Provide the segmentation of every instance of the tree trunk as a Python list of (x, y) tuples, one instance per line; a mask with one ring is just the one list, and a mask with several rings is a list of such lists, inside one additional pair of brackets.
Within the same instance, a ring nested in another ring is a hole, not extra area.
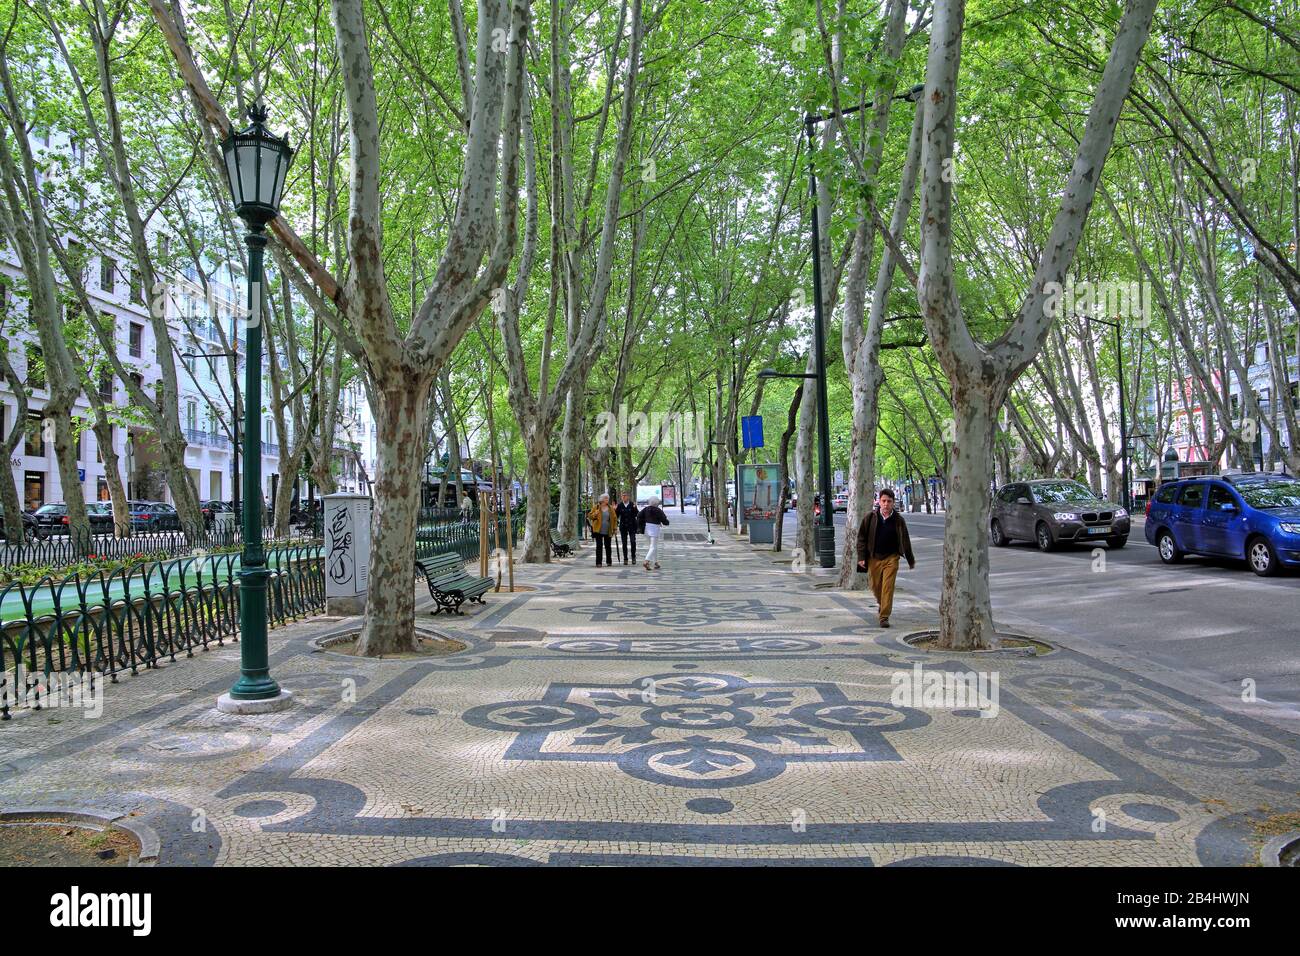
[[(943, 558), (943, 586), (940, 608), (941, 629), (945, 646), (956, 651), (988, 647), (994, 633), (988, 583), (988, 524), (989, 520), (992, 450), (996, 411), (1001, 403), (999, 396), (986, 389), (954, 390), (954, 400), (964, 412), (955, 423), (955, 438), (948, 473), (948, 507), (946, 513)], [(927, 513), (930, 506), (927, 493)]]
[(376, 470), (368, 596), (363, 627), (357, 651), (367, 657), (415, 650), (414, 607), (414, 563), (416, 528), (420, 501), (421, 465), (431, 379), (414, 376), (388, 391), (373, 390), (374, 412), (378, 435), (378, 461)]
[(22, 517), (22, 507), (16, 484), (11, 476), (0, 475), (0, 503), (3, 507), (4, 513), (4, 526), (6, 543), (12, 547), (24, 542), (24, 533)]
[(549, 442), (544, 431), (539, 429), (528, 434), (526, 443), (527, 457), (527, 480), (526, 517), (523, 562), (528, 563), (550, 563), (550, 539), (549, 516), (550, 505), (549, 482)]
[(93, 427), (105, 468), (106, 480), (112, 506), (114, 535), (119, 538), (129, 537), (131, 532), (130, 518), (128, 501), (120, 470), (119, 458), (112, 444), (112, 425), (105, 419), (101, 418)]
[[(3, 437), (2, 453), (4, 462), (14, 458), (16, 450), (25, 437), (28, 419), (28, 408), (26, 392), (23, 382), (17, 375), (8, 359), (8, 343), (0, 343), (0, 372), (16, 400), (15, 414), (8, 434)], [(0, 502), (3, 506), (6, 543), (12, 545), (23, 542), (24, 538), (21, 502), (11, 469), (7, 477), (0, 474)]]
[(557, 537), (561, 540), (573, 540), (577, 535), (577, 512), (582, 503), (582, 490), (579, 486), (579, 433), (581, 426), (582, 410), (575, 396), (584, 385), (576, 382), (566, 397), (565, 413), (561, 432), (559, 513), (557, 523)]

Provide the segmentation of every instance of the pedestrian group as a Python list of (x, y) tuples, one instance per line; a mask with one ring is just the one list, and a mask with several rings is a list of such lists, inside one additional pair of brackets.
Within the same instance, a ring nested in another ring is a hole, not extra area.
[[(878, 503), (862, 521), (857, 533), (858, 570), (867, 574), (871, 590), (878, 604), (878, 619), (881, 627), (889, 628), (897, 575), (901, 559), (906, 559), (909, 569), (916, 567), (907, 523), (896, 509), (896, 495), (891, 489), (882, 489), (877, 496)], [(587, 520), (596, 545), (596, 567), (614, 566), (613, 541), (616, 533), (620, 542), (619, 553), (623, 565), (637, 564), (637, 537), (642, 534), (649, 540), (643, 563), (647, 571), (660, 569), (659, 554), (663, 530), (670, 522), (657, 497), (649, 497), (645, 508), (639, 508), (626, 490), (617, 505), (611, 504), (610, 494), (602, 494), (587, 515)]]
[(621, 492), (618, 505), (611, 505), (609, 494), (602, 494), (586, 517), (596, 545), (596, 566), (614, 566), (612, 543), (616, 530), (620, 541), (619, 553), (624, 565), (637, 564), (637, 535), (644, 535), (649, 541), (643, 564), (647, 571), (660, 569), (659, 556), (662, 529), (670, 524), (658, 497), (651, 496), (644, 508), (639, 508), (627, 492)]

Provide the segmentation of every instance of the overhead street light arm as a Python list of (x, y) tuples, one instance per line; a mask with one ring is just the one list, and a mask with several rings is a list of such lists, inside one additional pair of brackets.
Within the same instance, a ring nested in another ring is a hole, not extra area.
[[(871, 102), (823, 114), (809, 114), (805, 116), (805, 123), (810, 126), (823, 122), (829, 119), (851, 115), (866, 109), (873, 108), (875, 104)], [(924, 91), (924, 84), (916, 84), (904, 93), (895, 95), (891, 99), (901, 101), (916, 102)]]

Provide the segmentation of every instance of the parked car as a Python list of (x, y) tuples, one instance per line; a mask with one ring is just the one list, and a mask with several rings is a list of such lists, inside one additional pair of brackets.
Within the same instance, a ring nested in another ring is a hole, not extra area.
[[(36, 537), (44, 538), (69, 533), (70, 519), (66, 503), (48, 503), (37, 509), (33, 516)], [(113, 529), (112, 512), (104, 502), (88, 502), (85, 505), (92, 534), (104, 534), (111, 533)]]
[(110, 502), (87, 502), (86, 508), (90, 522), (92, 534), (111, 534), (113, 530), (113, 512)]
[[(21, 511), (23, 527), (24, 537), (27, 541), (36, 536), (36, 523), (33, 513), (26, 511)], [(5, 538), (5, 527), (3, 519), (3, 505), (0, 505), (0, 539)]]
[(1112, 548), (1121, 548), (1126, 544), (1130, 530), (1130, 516), (1123, 507), (1101, 498), (1080, 482), (1067, 479), (1041, 479), (1007, 484), (995, 494), (990, 519), (990, 540), (996, 546), (1006, 546), (1014, 540), (1034, 541), (1041, 551), (1051, 551), (1060, 544), (1087, 541), (1104, 541)]
[(162, 531), (179, 529), (179, 521), (177, 513), (171, 505), (161, 502), (129, 501), (132, 529), (138, 531)]
[(833, 496), (831, 500), (833, 512), (846, 512), (848, 504), (848, 493), (841, 493)]
[(200, 502), (205, 528), (211, 529), (217, 514), (235, 514), (233, 505), (229, 502), (214, 499)]
[(684, 499), (684, 504), (688, 506), (693, 506), (697, 505), (697, 496), (693, 494), (688, 494)]
[(1210, 476), (1169, 481), (1161, 486), (1148, 506), (1145, 533), (1147, 540), (1156, 547), (1164, 564), (1180, 563), (1188, 553), (1245, 560), (1258, 576), (1271, 576), (1284, 567), (1300, 568), (1300, 478), (1274, 474), (1250, 474), (1223, 477)]

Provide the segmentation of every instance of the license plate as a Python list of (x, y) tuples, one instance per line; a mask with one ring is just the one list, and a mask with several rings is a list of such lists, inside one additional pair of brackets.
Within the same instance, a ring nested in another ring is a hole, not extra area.
[(1094, 527), (1088, 529), (1088, 534), (1108, 534), (1112, 530), (1108, 527)]

